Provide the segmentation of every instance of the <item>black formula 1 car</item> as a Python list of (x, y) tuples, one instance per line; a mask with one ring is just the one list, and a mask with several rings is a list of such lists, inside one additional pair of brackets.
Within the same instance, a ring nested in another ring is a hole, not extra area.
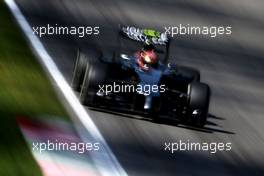
[[(121, 27), (119, 33), (118, 48), (113, 54), (113, 58), (105, 58), (101, 51), (91, 50), (87, 55), (79, 50), (77, 56), (75, 63), (72, 82), (72, 88), (77, 91), (80, 91), (80, 100), (82, 104), (93, 107), (135, 114), (140, 114), (154, 119), (170, 118), (182, 123), (198, 127), (202, 127), (206, 124), (210, 95), (210, 90), (208, 85), (200, 82), (200, 72), (192, 68), (168, 63), (170, 47), (170, 40), (165, 33), (162, 33), (155, 30), (147, 29), (141, 29), (133, 27)], [(142, 43), (154, 45), (160, 61), (154, 66), (150, 65), (147, 71), (142, 70), (139, 66), (133, 53), (144, 44)]]

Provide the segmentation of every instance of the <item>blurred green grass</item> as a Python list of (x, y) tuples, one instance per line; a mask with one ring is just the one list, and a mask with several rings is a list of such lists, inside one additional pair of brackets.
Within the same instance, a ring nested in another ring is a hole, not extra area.
[(39, 64), (36, 60), (31, 52), (27, 43), (3, 1), (0, 1), (0, 175), (3, 176), (7, 175), (14, 176), (16, 175), (21, 176), (37, 176), (42, 174), (38, 166), (34, 160), (26, 143), (22, 136), (20, 131), (16, 123), (16, 116), (31, 117), (37, 117), (41, 115), (68, 117), (63, 107), (56, 96), (50, 83)]

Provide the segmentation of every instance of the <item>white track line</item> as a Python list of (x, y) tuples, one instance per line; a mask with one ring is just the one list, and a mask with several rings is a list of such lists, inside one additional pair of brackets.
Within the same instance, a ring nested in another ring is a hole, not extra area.
[(104, 176), (127, 176), (127, 174), (120, 164), (111, 150), (107, 144), (105, 140), (82, 105), (80, 104), (78, 99), (73, 92), (63, 76), (50, 56), (37, 36), (34, 35), (32, 29), (27, 21), (16, 4), (14, 0), (5, 0), (5, 2), (11, 11), (13, 15), (22, 29), (28, 40), (31, 46), (36, 53), (38, 57), (37, 57), (50, 76), (54, 81), (57, 85), (62, 94), (67, 102), (71, 107), (76, 116), (78, 121), (85, 127), (88, 132), (86, 135), (82, 135), (84, 142), (97, 142), (101, 143), (99, 152), (92, 152), (91, 156), (96, 166), (100, 172)]

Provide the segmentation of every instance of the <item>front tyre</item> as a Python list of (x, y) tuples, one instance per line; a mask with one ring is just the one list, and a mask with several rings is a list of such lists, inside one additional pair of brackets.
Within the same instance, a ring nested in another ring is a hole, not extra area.
[(190, 120), (191, 125), (194, 126), (198, 127), (202, 127), (206, 124), (208, 111), (209, 107), (210, 95), (210, 89), (208, 85), (203, 83), (197, 82), (193, 82), (188, 85), (189, 104), (188, 113)]

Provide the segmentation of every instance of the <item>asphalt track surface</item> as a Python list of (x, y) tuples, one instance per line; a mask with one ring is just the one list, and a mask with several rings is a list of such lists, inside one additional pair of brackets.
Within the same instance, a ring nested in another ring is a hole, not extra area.
[[(120, 115), (88, 110), (97, 126), (122, 165), (129, 175), (264, 175), (264, 169), (264, 91), (264, 48), (263, 44), (264, 38), (263, 32), (264, 28), (263, 10), (264, 2), (256, 0), (252, 1), (247, 0), (239, 1), (213, 1), (205, 0), (197, 2), (187, 1), (158, 0), (144, 1), (138, 0), (130, 1), (114, 0), (110, 1), (104, 0), (100, 1), (90, 0), (55, 0), (38, 1), (28, 0), (17, 0), (18, 5), (32, 26), (39, 26), (48, 24), (56, 24), (74, 26), (82, 26), (89, 25), (100, 26), (101, 35), (82, 38), (71, 36), (52, 36), (41, 38), (43, 43), (68, 81), (70, 82), (72, 75), (74, 61), (76, 53), (76, 48), (81, 47), (84, 51), (88, 48), (94, 46), (103, 46), (107, 51), (116, 46), (115, 35), (117, 25), (121, 23), (132, 24), (143, 27), (152, 27), (160, 29), (164, 26), (175, 26), (180, 24), (203, 25), (209, 26), (214, 25), (232, 25), (232, 36), (224, 36), (215, 38), (192, 36), (183, 36), (175, 38), (172, 44), (171, 61), (198, 68), (201, 72), (202, 80), (210, 85), (212, 93), (208, 123), (204, 129), (198, 129), (166, 123), (158, 124), (148, 120), (128, 115)], [(180, 142), (178, 140), (196, 142), (232, 142), (232, 150), (228, 152), (219, 151), (215, 154), (201, 151), (180, 151), (173, 154), (164, 151), (164, 142)]]

